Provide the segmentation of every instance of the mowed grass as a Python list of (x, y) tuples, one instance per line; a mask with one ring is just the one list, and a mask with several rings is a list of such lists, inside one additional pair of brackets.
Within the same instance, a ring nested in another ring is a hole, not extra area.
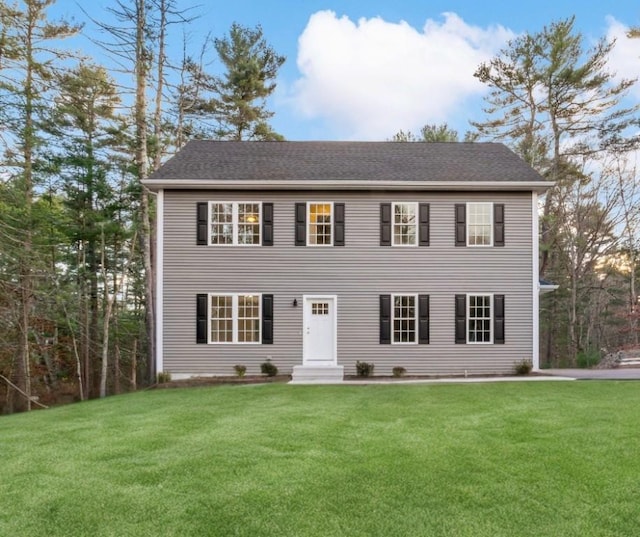
[(631, 536), (640, 533), (640, 382), (585, 382), (494, 383), (465, 385), (296, 386), (280, 385), (241, 386), (151, 391), (32, 413), (0, 418), (0, 536), (475, 536)]

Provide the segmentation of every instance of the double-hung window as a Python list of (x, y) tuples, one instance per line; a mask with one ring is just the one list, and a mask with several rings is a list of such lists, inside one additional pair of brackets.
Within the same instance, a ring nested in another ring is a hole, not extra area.
[(235, 245), (244, 246), (274, 246), (274, 204), (258, 202), (209, 201), (196, 203), (196, 244), (204, 246), (231, 246)]
[(274, 298), (273, 294), (217, 293), (196, 294), (197, 303), (196, 310), (196, 343), (203, 344), (211, 343), (216, 344), (273, 344), (274, 312)]
[(493, 246), (493, 203), (467, 203), (467, 246)]
[(301, 202), (295, 203), (295, 246), (345, 246), (345, 203), (327, 202), (315, 202)]
[(379, 296), (380, 304), (380, 344), (429, 344), (429, 295), (417, 294), (386, 294)]
[(467, 332), (467, 339), (468, 343), (492, 343), (492, 335), (493, 337), (492, 324), (493, 317), (492, 310), (492, 295), (468, 295)]
[(210, 244), (215, 245), (261, 245), (261, 202), (218, 202), (212, 201), (210, 205)]
[(380, 204), (380, 246), (410, 247), (417, 246), (429, 246), (430, 240), (430, 204), (421, 202), (389, 202)]
[(504, 204), (489, 202), (470, 202), (455, 205), (455, 245), (473, 247), (498, 247), (505, 246), (505, 208)]
[(259, 343), (261, 339), (261, 295), (257, 294), (248, 295), (236, 294), (210, 294), (209, 299), (209, 342), (214, 343)]
[(309, 202), (307, 208), (308, 219), (307, 240), (307, 244), (311, 246), (331, 246), (333, 243), (333, 204), (328, 202), (323, 203)]
[(484, 294), (461, 294), (455, 296), (455, 339), (456, 343), (481, 344), (505, 344), (505, 295), (486, 293)]
[(392, 312), (393, 334), (393, 343), (416, 343), (417, 310), (416, 303), (416, 295), (393, 295), (393, 308)]
[(392, 246), (417, 246), (417, 203), (393, 203), (393, 223)]

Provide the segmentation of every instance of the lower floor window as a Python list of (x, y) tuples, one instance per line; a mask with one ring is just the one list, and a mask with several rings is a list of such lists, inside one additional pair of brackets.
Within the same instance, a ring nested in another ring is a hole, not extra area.
[(492, 295), (468, 295), (468, 343), (492, 343)]
[(226, 294), (222, 295), (211, 294), (209, 299), (210, 303), (210, 342), (215, 343), (259, 343), (261, 339), (260, 329), (261, 325), (261, 295)]
[(505, 344), (505, 294), (463, 294), (455, 295), (455, 344)]
[(393, 295), (393, 343), (415, 343), (416, 339), (416, 295)]

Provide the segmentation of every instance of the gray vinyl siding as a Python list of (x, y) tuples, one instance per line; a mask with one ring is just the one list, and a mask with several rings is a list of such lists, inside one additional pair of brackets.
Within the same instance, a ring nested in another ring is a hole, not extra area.
[[(164, 370), (177, 374), (233, 374), (234, 364), (246, 364), (248, 374), (259, 373), (259, 364), (269, 357), (283, 373), (290, 373), (293, 366), (302, 364), (302, 296), (312, 294), (336, 295), (338, 315), (338, 364), (345, 366), (345, 374), (354, 374), (356, 360), (374, 362), (376, 375), (389, 375), (394, 366), (403, 366), (410, 375), (434, 375), (504, 373), (512, 371), (514, 362), (532, 357), (532, 222), (530, 193), (423, 193), (419, 194), (343, 192), (266, 192), (164, 191)], [(268, 293), (274, 295), (274, 345), (195, 344), (196, 293)], [(196, 246), (196, 202), (213, 200), (274, 202), (274, 247)], [(379, 294), (429, 294), (430, 298), (430, 345), (379, 345)], [(493, 293), (505, 295), (505, 345), (455, 344), (454, 295), (465, 293)], [(454, 204), (469, 201), (489, 201), (505, 204), (505, 246), (484, 248), (454, 247)], [(294, 204), (305, 201), (345, 202), (345, 247), (303, 247), (294, 245)], [(430, 247), (380, 247), (380, 203), (394, 201), (430, 202)], [(298, 307), (292, 305), (295, 297)]]

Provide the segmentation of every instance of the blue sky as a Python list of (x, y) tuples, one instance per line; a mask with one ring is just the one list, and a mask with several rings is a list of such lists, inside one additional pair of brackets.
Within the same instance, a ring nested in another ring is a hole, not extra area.
[[(239, 0), (235, 1), (177, 0), (180, 8), (195, 6), (191, 13), (201, 17), (189, 26), (190, 44), (195, 51), (208, 31), (215, 37), (223, 36), (234, 21), (246, 26), (262, 25), (267, 41), (288, 60), (280, 71), (277, 91), (269, 106), (276, 114), (272, 121), (274, 128), (290, 140), (334, 139), (339, 140), (385, 140), (400, 129), (417, 131), (423, 124), (447, 122), (463, 135), (470, 119), (482, 119), (482, 96), (486, 90), (471, 76), (479, 62), (488, 60), (514, 36), (527, 31), (536, 32), (553, 21), (575, 15), (577, 28), (590, 43), (602, 37), (617, 37), (619, 41), (610, 67), (623, 77), (640, 76), (640, 40), (630, 41), (625, 36), (626, 27), (640, 25), (640, 3), (634, 0), (595, 1), (591, 0), (519, 0), (342, 0)], [(96, 29), (77, 6), (91, 5), (91, 16), (100, 20), (114, 1), (102, 0), (79, 1), (59, 0), (52, 12), (86, 22), (83, 36), (71, 45), (92, 55), (98, 63), (109, 63), (88, 39), (96, 36)], [(182, 33), (175, 29), (172, 36), (175, 58), (180, 57)], [(640, 102), (640, 85), (636, 85), (631, 98)]]

